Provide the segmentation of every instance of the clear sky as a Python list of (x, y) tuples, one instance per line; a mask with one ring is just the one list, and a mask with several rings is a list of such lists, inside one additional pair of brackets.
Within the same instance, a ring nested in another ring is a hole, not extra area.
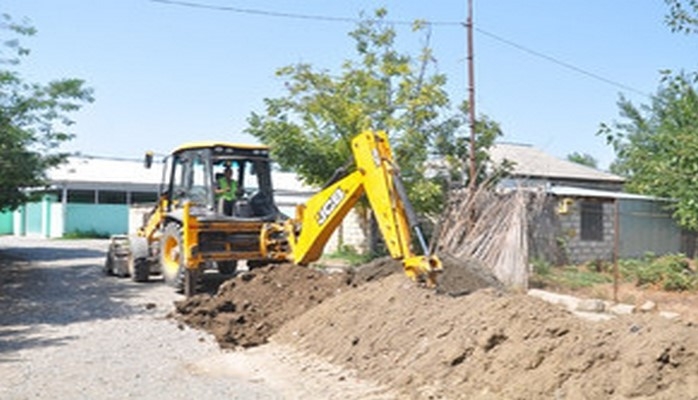
[[(263, 110), (263, 98), (282, 95), (284, 83), (274, 76), (276, 68), (303, 61), (336, 72), (342, 61), (355, 56), (352, 40), (347, 35), (354, 23), (287, 18), (170, 5), (148, 0), (1, 0), (0, 11), (19, 20), (26, 17), (40, 32), (23, 43), (33, 51), (19, 69), (26, 80), (39, 82), (68, 77), (83, 78), (95, 91), (96, 101), (74, 115), (77, 138), (63, 148), (92, 155), (140, 157), (146, 149), (165, 153), (185, 141), (212, 139), (247, 142), (256, 140), (242, 133), (250, 112)], [(618, 117), (617, 101), (621, 92), (638, 104), (649, 100), (641, 93), (654, 94), (659, 82), (659, 69), (697, 70), (698, 36), (673, 35), (663, 22), (666, 7), (661, 0), (475, 0), (476, 110), (501, 123), (505, 141), (530, 144), (561, 158), (575, 151), (593, 155), (605, 169), (615, 155), (596, 132), (601, 122), (609, 122)], [(283, 13), (352, 18), (384, 6), (392, 20), (465, 21), (467, 0), (404, 1), (250, 0), (186, 0), (193, 3)], [(467, 97), (466, 30), (459, 26), (434, 26), (431, 39), (440, 72), (448, 74), (448, 90), (455, 105)], [(422, 40), (404, 27), (398, 27), (398, 37), (403, 50), (413, 53)]]

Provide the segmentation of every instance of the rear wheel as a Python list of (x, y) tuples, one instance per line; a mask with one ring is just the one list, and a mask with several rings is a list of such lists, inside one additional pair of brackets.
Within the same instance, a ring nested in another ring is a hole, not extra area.
[(164, 228), (160, 244), (160, 261), (163, 277), (167, 284), (174, 287), (179, 290), (184, 290), (185, 271), (182, 234), (181, 224), (176, 223), (169, 223)]

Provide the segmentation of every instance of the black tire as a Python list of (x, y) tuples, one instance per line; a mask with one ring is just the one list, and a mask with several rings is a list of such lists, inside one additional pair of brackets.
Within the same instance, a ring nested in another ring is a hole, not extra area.
[(149, 280), (150, 272), (150, 267), (148, 262), (144, 259), (139, 259), (131, 261), (129, 267), (130, 275), (133, 281), (138, 282), (146, 282)]
[(130, 253), (128, 270), (132, 280), (136, 282), (147, 282), (151, 273), (151, 267), (153, 264), (149, 258), (150, 252), (149, 248), (150, 244), (146, 238), (138, 236), (129, 236), (129, 243)]
[(116, 270), (115, 274), (120, 278), (125, 278), (129, 276), (129, 263), (128, 259), (127, 259), (120, 258), (115, 260), (114, 265)]
[(113, 269), (112, 263), (113, 265), (111, 254), (110, 256), (109, 251), (106, 256), (105, 263), (103, 269), (104, 274), (108, 276), (114, 276)]
[(184, 264), (182, 237), (183, 239), (181, 225), (177, 223), (168, 223), (164, 229), (160, 241), (160, 263), (163, 277), (165, 282), (179, 291), (184, 289), (185, 272), (186, 268)]
[(188, 269), (184, 268), (184, 278), (183, 291), (186, 297), (188, 298), (196, 294), (197, 289), (198, 277), (199, 277), (198, 270)]
[(217, 264), (217, 268), (219, 273), (223, 275), (232, 275), (236, 273), (237, 269), (237, 260), (233, 260), (229, 261), (218, 261)]
[(247, 265), (250, 270), (260, 268), (268, 265), (272, 263), (272, 261), (266, 260), (247, 260)]

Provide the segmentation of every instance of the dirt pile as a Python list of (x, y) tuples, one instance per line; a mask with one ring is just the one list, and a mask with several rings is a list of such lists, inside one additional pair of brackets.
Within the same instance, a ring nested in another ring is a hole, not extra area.
[(451, 296), (460, 296), (469, 294), (481, 289), (490, 288), (500, 290), (504, 290), (504, 286), (500, 283), (490, 270), (486, 269), (479, 261), (472, 259), (459, 259), (443, 253), (438, 255), (442, 262), (443, 270), (438, 276), (437, 283), (436, 292), (440, 294), (447, 294)]
[(266, 343), (269, 337), (278, 330), (281, 325), (343, 290), (350, 288), (351, 279), (346, 273), (335, 273), (329, 274), (322, 271), (285, 264), (261, 268), (243, 273), (223, 283), (214, 296), (203, 294), (175, 303), (177, 313), (176, 317), (186, 324), (207, 330), (215, 336), (221, 347), (230, 348), (239, 346), (246, 347), (256, 346)]
[(402, 390), (409, 398), (528, 399), (534, 398), (595, 399), (640, 397), (645, 398), (690, 398), (698, 393), (698, 330), (695, 326), (648, 315), (638, 315), (602, 322), (586, 321), (541, 300), (524, 295), (504, 294), (488, 289), (463, 297), (440, 296), (416, 287), (401, 276), (395, 275), (336, 296), (286, 324), (273, 339), (283, 343), (289, 343), (359, 371), (359, 375)]
[(560, 398), (569, 399), (644, 398), (660, 399), (690, 398), (698, 392), (698, 328), (692, 324), (667, 320), (651, 315), (634, 315), (603, 322), (588, 322), (542, 300), (520, 294), (506, 294), (498, 289), (476, 290), (491, 281), (470, 269), (447, 271), (455, 263), (448, 259), (442, 279), (461, 282), (441, 290), (450, 294), (475, 293), (459, 297), (445, 296), (419, 287), (405, 277), (398, 263), (383, 259), (347, 273), (329, 273), (290, 265), (268, 267), (243, 274), (224, 284), (216, 296), (198, 296), (177, 304), (184, 322), (212, 331), (223, 347), (259, 345), (271, 340), (323, 356), (331, 362), (354, 369), (359, 376), (402, 391), (406, 398), (453, 399), (503, 399)]
[[(176, 317), (186, 324), (209, 331), (214, 335), (222, 347), (250, 347), (264, 344), (283, 324), (337, 294), (396, 273), (409, 283), (402, 273), (402, 263), (388, 258), (380, 258), (364, 265), (344, 271), (330, 273), (320, 270), (301, 267), (290, 264), (282, 264), (245, 272), (222, 284), (215, 295), (201, 294), (176, 303)], [(445, 261), (445, 275), (449, 277), (444, 283), (444, 293), (457, 294), (469, 293), (479, 288), (488, 286), (491, 282), (466, 268), (453, 259)]]

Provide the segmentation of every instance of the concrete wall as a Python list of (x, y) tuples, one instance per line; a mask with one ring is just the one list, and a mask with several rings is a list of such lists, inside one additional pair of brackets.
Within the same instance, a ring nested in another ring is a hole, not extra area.
[(603, 240), (583, 240), (581, 237), (581, 212), (579, 204), (580, 200), (578, 198), (568, 214), (560, 216), (560, 223), (564, 245), (569, 261), (574, 264), (583, 263), (598, 260), (613, 261), (614, 239), (614, 205), (613, 201), (602, 201)]
[[(548, 212), (547, 224), (541, 223), (541, 218), (536, 219), (532, 228), (535, 235), (533, 249), (542, 248), (534, 256), (546, 259), (557, 264), (564, 263), (580, 264), (597, 260), (612, 261), (614, 257), (615, 237), (615, 199), (595, 199), (602, 202), (602, 216), (603, 236), (602, 240), (581, 240), (581, 209), (580, 205), (584, 198), (575, 198), (567, 213), (557, 214), (555, 205), (560, 199), (554, 199), (552, 213)], [(649, 253), (660, 255), (671, 253), (678, 253), (682, 251), (682, 232), (665, 207), (666, 203), (659, 201), (632, 199), (619, 199), (619, 258), (637, 258)], [(555, 254), (555, 246), (559, 247), (561, 254)]]
[(364, 253), (367, 249), (366, 237), (361, 228), (360, 218), (359, 213), (354, 210), (352, 210), (337, 228), (330, 238), (324, 250), (324, 253), (332, 253), (338, 251), (344, 246), (351, 247), (359, 253)]
[(7, 211), (5, 212), (0, 212), (0, 235), (12, 234), (14, 230), (13, 221), (13, 211)]
[(98, 233), (107, 235), (128, 233), (129, 227), (129, 207), (124, 204), (89, 204), (69, 203), (66, 210), (64, 228), (65, 233), (94, 231)]
[(63, 236), (64, 228), (64, 211), (62, 203), (51, 203), (50, 206), (50, 217), (49, 237), (54, 238), (59, 238)]

